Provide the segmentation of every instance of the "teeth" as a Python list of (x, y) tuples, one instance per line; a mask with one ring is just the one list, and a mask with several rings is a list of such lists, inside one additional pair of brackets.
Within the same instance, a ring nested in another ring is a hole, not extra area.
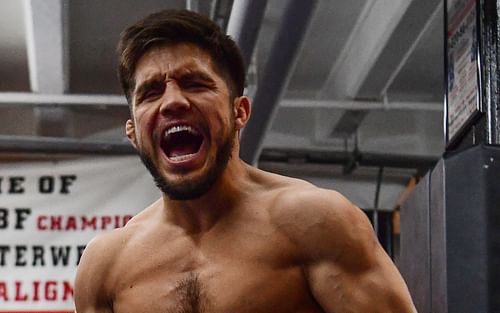
[(171, 160), (176, 161), (183, 161), (188, 159), (194, 156), (196, 154), (194, 153), (192, 154), (182, 155), (178, 156), (170, 157)]
[(167, 130), (165, 134), (167, 136), (171, 134), (183, 131), (187, 131), (195, 135), (198, 135), (198, 132), (194, 129), (191, 127), (187, 125), (177, 125), (179, 126), (174, 126), (168, 129)]

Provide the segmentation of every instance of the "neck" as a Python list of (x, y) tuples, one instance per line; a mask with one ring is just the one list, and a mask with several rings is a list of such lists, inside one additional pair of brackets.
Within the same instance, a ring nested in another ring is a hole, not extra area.
[(233, 156), (229, 161), (221, 176), (217, 180), (207, 193), (199, 198), (191, 200), (174, 200), (163, 194), (163, 203), (167, 220), (185, 229), (187, 233), (195, 233), (206, 232), (221, 220), (228, 216), (237, 206), (246, 193), (251, 189), (247, 187), (249, 182), (248, 178), (250, 167), (243, 162), (238, 156)]

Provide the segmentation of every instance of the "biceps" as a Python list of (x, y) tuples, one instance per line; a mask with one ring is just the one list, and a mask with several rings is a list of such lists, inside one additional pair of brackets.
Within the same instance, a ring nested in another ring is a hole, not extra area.
[(321, 262), (309, 268), (308, 275), (308, 280), (312, 294), (324, 310), (328, 313), (349, 311), (359, 307), (359, 303), (352, 303), (359, 301), (359, 298), (352, 294), (356, 292), (359, 294), (360, 290), (359, 288), (355, 290), (354, 289), (355, 282), (353, 282), (354, 278), (334, 265), (328, 262)]
[(382, 312), (387, 313), (391, 312), (406, 313), (413, 312), (411, 301), (406, 293), (406, 286), (395, 277), (390, 271), (386, 271), (384, 268), (376, 266), (366, 270), (355, 272), (343, 270), (337, 266), (332, 262), (321, 262), (309, 268), (308, 277), (311, 290), (314, 296), (318, 302), (327, 313), (354, 312)]

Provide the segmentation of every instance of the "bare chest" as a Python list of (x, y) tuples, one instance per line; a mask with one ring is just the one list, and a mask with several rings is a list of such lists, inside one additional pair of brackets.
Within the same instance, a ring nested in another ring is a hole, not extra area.
[(115, 285), (113, 304), (113, 312), (118, 313), (132, 312), (167, 313), (254, 313), (260, 312), (291, 313), (322, 312), (310, 295), (301, 267), (293, 261), (293, 256), (283, 241), (280, 247), (275, 239), (258, 244), (235, 240), (236, 244), (229, 244), (216, 250), (204, 249), (193, 246), (188, 249), (171, 249), (174, 253), (150, 253), (147, 257), (143, 257), (132, 262), (126, 262), (129, 271), (122, 271)]

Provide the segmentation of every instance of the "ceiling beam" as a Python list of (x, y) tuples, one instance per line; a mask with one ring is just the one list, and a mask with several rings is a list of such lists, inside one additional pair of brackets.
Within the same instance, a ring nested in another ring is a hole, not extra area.
[(212, 0), (210, 6), (210, 16), (211, 20), (218, 24), (220, 28), (224, 31), (226, 31), (228, 27), (229, 20), (231, 16), (231, 13), (233, 5), (233, 0)]
[(127, 142), (96, 141), (92, 140), (68, 138), (42, 137), (44, 138), (25, 136), (8, 136), (0, 135), (0, 152), (15, 153), (35, 153), (68, 154), (95, 154), (122, 155), (135, 154), (136, 152), (134, 148)]
[(117, 106), (127, 107), (128, 105), (125, 96), (117, 95), (104, 95), (70, 94), (42, 94), (28, 93), (6, 92), (0, 92), (0, 107), (23, 106), (34, 106), (55, 107), (78, 106), (94, 106), (98, 107)]
[(267, 0), (234, 0), (227, 28), (227, 34), (234, 39), (241, 50), (246, 68), (250, 65), (253, 53), (255, 49), (257, 39), (267, 4)]
[[(109, 107), (128, 107), (128, 104), (124, 96), (118, 95), (95, 95), (73, 94), (61, 94), (63, 95), (49, 94), (19, 93), (15, 92), (0, 92), (0, 107), (38, 106), (51, 107), (66, 107), (79, 106), (96, 107), (97, 109)], [(326, 100), (304, 99), (281, 99), (279, 106), (281, 108), (299, 108), (322, 109), (357, 110), (407, 110), (430, 111), (443, 112), (443, 103), (439, 102), (405, 101), (389, 101), (385, 102), (381, 101), (343, 100)]]
[[(25, 0), (24, 5), (26, 26), (29, 74), (32, 92), (48, 94), (62, 94), (68, 90), (69, 81), (68, 68), (68, 54), (66, 35), (64, 27), (67, 18), (65, 0), (48, 0), (44, 1), (30, 0)], [(73, 130), (70, 120), (70, 113), (62, 108), (35, 108), (34, 113), (36, 117), (35, 129), (37, 134), (43, 136), (53, 136), (70, 135)]]
[(186, 0), (186, 9), (191, 11), (198, 12), (199, 12), (199, 1), (197, 0)]
[(315, 8), (318, 1), (314, 0), (305, 1), (301, 0), (293, 0), (288, 2), (287, 6), (283, 14), (282, 21), (278, 29), (271, 47), (271, 51), (263, 70), (259, 80), (264, 83), (259, 83), (254, 96), (254, 104), (252, 110), (252, 116), (242, 133), (241, 138), (241, 146), (240, 155), (242, 159), (251, 164), (255, 164), (260, 154), (265, 135), (270, 128), (278, 107), (279, 102), (289, 81), (297, 60), (301, 46), (312, 17)]
[(404, 110), (431, 111), (442, 112), (444, 108), (443, 103), (439, 102), (404, 101), (385, 102), (381, 101), (348, 100), (323, 100), (301, 99), (283, 99), (280, 103), (280, 107), (289, 108), (309, 108), (313, 109), (315, 108), (328, 109), (351, 110)]
[(28, 58), (30, 81), (32, 91), (49, 94), (63, 94), (68, 88), (67, 59), (65, 46), (66, 42), (63, 24), (65, 17), (63, 13), (64, 9), (64, 5), (62, 0), (47, 0), (43, 1), (31, 0), (25, 0), (24, 4), (26, 27)]
[(381, 56), (392, 36), (401, 22), (403, 17), (412, 3), (423, 2), (416, 0), (402, 0), (398, 1), (388, 0), (367, 0), (354, 28), (341, 53), (334, 64), (331, 71), (320, 92), (320, 98), (327, 99), (351, 99), (357, 97), (359, 90), (369, 75), (373, 67)]
[(388, 90), (417, 47), (423, 44), (422, 39), (436, 22), (442, 24), (443, 14), (443, 1), (439, 0), (433, 0), (421, 1), (413, 0), (401, 20), (397, 27), (362, 84), (356, 96), (360, 98), (379, 98), (385, 96)]
[[(62, 154), (81, 154), (132, 155), (137, 153), (135, 149), (127, 142), (105, 141), (100, 141), (83, 139), (65, 138), (53, 138), (47, 137), (43, 138), (24, 136), (8, 136), (0, 135), (0, 153), (39, 153)], [(344, 164), (350, 161), (351, 156), (343, 151), (318, 151), (295, 149), (265, 148), (260, 158), (260, 163), (267, 162), (288, 162), (300, 159), (303, 163), (326, 164)], [(433, 156), (420, 156), (389, 154), (361, 153), (357, 155), (358, 159), (358, 164), (364, 166), (385, 166), (399, 168), (429, 168), (436, 162), (437, 158)]]
[(328, 151), (296, 148), (265, 148), (260, 156), (259, 163), (268, 162), (284, 162), (300, 166), (300, 164), (336, 164), (347, 165), (354, 157), (357, 165), (362, 166), (383, 166), (397, 168), (402, 168), (423, 169), (425, 171), (431, 168), (435, 165), (439, 158), (435, 156), (417, 155), (405, 155), (388, 152), (387, 153), (359, 152), (355, 155), (346, 151), (332, 150)]

